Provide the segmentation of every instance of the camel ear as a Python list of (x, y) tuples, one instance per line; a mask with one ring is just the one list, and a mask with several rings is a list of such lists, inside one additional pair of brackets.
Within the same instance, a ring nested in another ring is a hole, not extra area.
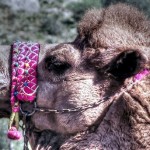
[(135, 50), (127, 50), (123, 52), (122, 52), (116, 57), (115, 57), (107, 67), (107, 72), (110, 74), (118, 80), (123, 80), (136, 74), (143, 68), (144, 68), (146, 61), (146, 59), (139, 51)]

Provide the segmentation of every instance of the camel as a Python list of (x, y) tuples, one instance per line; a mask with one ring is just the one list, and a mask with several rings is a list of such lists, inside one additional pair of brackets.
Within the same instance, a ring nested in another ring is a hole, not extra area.
[[(79, 23), (77, 28), (78, 34), (73, 42), (57, 44), (41, 44), (38, 66), (38, 83), (39, 87), (37, 92), (36, 103), (37, 104), (35, 113), (26, 119), (27, 129), (26, 134), (33, 150), (150, 150), (150, 77), (149, 73), (150, 65), (150, 22), (145, 15), (134, 7), (123, 4), (117, 4), (101, 9), (92, 9), (87, 12)], [(10, 87), (10, 56), (10, 46), (0, 46), (0, 97), (0, 118), (5, 117), (9, 117), (11, 111), (9, 99)], [(29, 111), (33, 108), (32, 104), (23, 103), (23, 108)], [(20, 115), (23, 119), (21, 112)]]

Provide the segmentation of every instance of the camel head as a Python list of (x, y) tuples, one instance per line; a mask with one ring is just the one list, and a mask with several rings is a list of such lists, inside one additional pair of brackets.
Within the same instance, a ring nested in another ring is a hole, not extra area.
[[(128, 89), (131, 84), (135, 82), (136, 75), (141, 75), (145, 70), (149, 72), (150, 66), (149, 62), (150, 58), (150, 23), (145, 16), (136, 9), (122, 4), (118, 4), (99, 10), (95, 9), (88, 11), (78, 25), (78, 34), (76, 38), (73, 42), (53, 45), (41, 45), (38, 66), (38, 83), (39, 87), (37, 91), (36, 104), (37, 102), (37, 110), (30, 118), (29, 124), (31, 124), (32, 130), (29, 138), (33, 148), (37, 147), (37, 135), (41, 137), (43, 132), (46, 138), (52, 138), (51, 133), (55, 133), (55, 137), (59, 134), (59, 140), (64, 142), (58, 147), (61, 149), (69, 149), (73, 148), (78, 149), (92, 149), (92, 144), (99, 149), (118, 149), (118, 144), (121, 149), (127, 146), (130, 149), (150, 148), (149, 142), (150, 138), (149, 132), (150, 126), (150, 84), (149, 73), (146, 74), (137, 84), (133, 85)], [(0, 109), (0, 117), (7, 117), (10, 112), (9, 96), (10, 76), (10, 46), (1, 46), (0, 83), (1, 92), (0, 99), (1, 104)], [(30, 110), (30, 104), (21, 104), (25, 109)], [(50, 139), (48, 144), (46, 145), (51, 145)], [(77, 134), (80, 134), (80, 140), (77, 135)]]

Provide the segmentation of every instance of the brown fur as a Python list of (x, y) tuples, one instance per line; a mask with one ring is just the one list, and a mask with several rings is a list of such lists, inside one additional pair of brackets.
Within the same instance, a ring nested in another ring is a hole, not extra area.
[(79, 34), (75, 40), (78, 45), (84, 45), (84, 47), (90, 47), (94, 48), (105, 47), (133, 47), (138, 45), (139, 46), (150, 46), (150, 41), (149, 37), (150, 33), (150, 23), (144, 15), (135, 8), (121, 4), (116, 4), (118, 5), (111, 6), (105, 9), (97, 10), (98, 9), (93, 9), (87, 12), (78, 26), (78, 34)]
[[(110, 96), (114, 96), (123, 87), (129, 85), (130, 81), (134, 75), (145, 68), (150, 68), (150, 23), (144, 15), (135, 8), (122, 4), (117, 4), (101, 10), (94, 9), (87, 12), (79, 24), (78, 29), (78, 37), (71, 43), (64, 43), (57, 45), (42, 45), (41, 49), (38, 69), (39, 73), (38, 79), (39, 85), (37, 96), (37, 106), (52, 109), (59, 109), (80, 107), (95, 103), (99, 101), (104, 97), (108, 97), (107, 100), (97, 106), (77, 112), (63, 113), (56, 114), (54, 113), (50, 113), (36, 112), (30, 119), (28, 123), (30, 129), (29, 138), (33, 149), (47, 149), (56, 150), (56, 149), (65, 150), (149, 150), (150, 148), (150, 75), (147, 76), (130, 90), (125, 93), (116, 99), (109, 99)], [(62, 73), (57, 70), (57, 67), (62, 66), (66, 70)], [(57, 62), (58, 66), (53, 65)]]

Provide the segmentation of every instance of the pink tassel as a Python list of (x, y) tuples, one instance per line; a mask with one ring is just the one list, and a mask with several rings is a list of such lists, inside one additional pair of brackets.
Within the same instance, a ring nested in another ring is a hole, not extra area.
[(147, 69), (145, 69), (139, 73), (135, 75), (134, 80), (142, 80), (143, 78), (144, 77), (150, 73), (150, 71)]
[(14, 140), (18, 140), (22, 137), (20, 132), (19, 132), (15, 126), (12, 126), (8, 131), (7, 136), (8, 138)]

